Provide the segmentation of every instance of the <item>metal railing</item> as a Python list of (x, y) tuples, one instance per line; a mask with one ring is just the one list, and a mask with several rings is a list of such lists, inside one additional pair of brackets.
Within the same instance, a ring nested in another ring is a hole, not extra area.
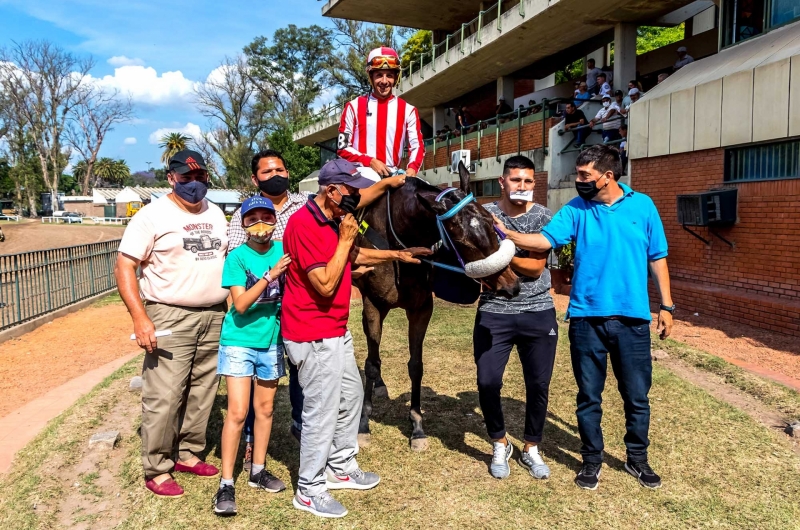
[(300, 131), (333, 116), (340, 116), (344, 106), (344, 103), (340, 103), (332, 106), (325, 106), (315, 114), (307, 117), (295, 125), (294, 130), (296, 131)]
[(92, 296), (113, 290), (116, 286), (113, 270), (121, 239), (104, 242), (0, 256), (0, 331), (9, 328)]
[(502, 32), (502, 15), (517, 7), (520, 16), (525, 17), (524, 0), (500, 0), (485, 10), (479, 11), (477, 16), (470, 21), (462, 24), (460, 30), (446, 36), (442, 42), (433, 46), (431, 50), (419, 56), (419, 68), (414, 69), (414, 61), (410, 61), (408, 67), (401, 68), (401, 78), (411, 77), (415, 71), (421, 72), (426, 64), (430, 64), (433, 72), (436, 71), (435, 61), (437, 57), (445, 56), (445, 61), (450, 64), (449, 51), (457, 46), (462, 54), (466, 54), (465, 41), (470, 37), (476, 34), (476, 44), (481, 45), (483, 28), (496, 23), (497, 32)]

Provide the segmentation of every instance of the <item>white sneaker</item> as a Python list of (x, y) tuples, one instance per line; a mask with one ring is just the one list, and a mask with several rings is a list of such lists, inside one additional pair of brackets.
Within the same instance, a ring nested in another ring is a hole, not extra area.
[(543, 460), (538, 450), (538, 446), (531, 446), (528, 450), (523, 452), (519, 460), (520, 464), (527, 469), (532, 476), (537, 479), (547, 479), (550, 475), (550, 470), (546, 463)]
[(493, 457), (490, 469), (491, 475), (495, 478), (502, 479), (508, 477), (510, 474), (510, 467), (508, 463), (513, 452), (513, 446), (507, 438), (506, 439), (507, 446), (500, 442), (493, 442)]
[(334, 499), (328, 491), (324, 491), (316, 496), (307, 496), (303, 495), (298, 491), (293, 499), (293, 506), (297, 509), (309, 512), (317, 516), (325, 518), (340, 518), (346, 516), (348, 512), (338, 501)]

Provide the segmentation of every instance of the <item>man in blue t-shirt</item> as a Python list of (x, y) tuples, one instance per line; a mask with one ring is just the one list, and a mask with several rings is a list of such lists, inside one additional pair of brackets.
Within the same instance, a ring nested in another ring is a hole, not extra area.
[(583, 466), (574, 480), (580, 488), (597, 489), (603, 456), (603, 438), (600, 425), (602, 413), (601, 404), (609, 356), (624, 405), (626, 423), (627, 471), (637, 478), (642, 487), (657, 488), (661, 486), (660, 477), (649, 467), (647, 456), (650, 410), (648, 396), (652, 380), (652, 364), (650, 350), (650, 311), (647, 287), (648, 269), (662, 300), (656, 329), (662, 340), (670, 334), (674, 307), (671, 297), (667, 264), (667, 242), (659, 215), (651, 199), (618, 182), (621, 172), (619, 151), (604, 145), (595, 145), (582, 152), (576, 161), (577, 173), (576, 187), (579, 195), (559, 210), (539, 234), (522, 234), (507, 230), (497, 218), (496, 223), (519, 248), (541, 252), (576, 241), (574, 270), (571, 294), (567, 317), (570, 321), (569, 335), (572, 365), (578, 388), (576, 415), (582, 444)]

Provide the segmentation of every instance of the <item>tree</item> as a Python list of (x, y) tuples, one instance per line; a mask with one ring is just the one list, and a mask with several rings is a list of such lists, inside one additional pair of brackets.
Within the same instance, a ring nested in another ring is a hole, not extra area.
[(292, 133), (286, 129), (282, 129), (272, 133), (267, 140), (269, 148), (280, 152), (286, 161), (287, 168), (290, 172), (290, 189), (297, 192), (299, 182), (320, 167), (320, 153), (318, 148), (307, 146), (302, 146), (293, 141)]
[(108, 91), (96, 86), (88, 86), (83, 88), (86, 92), (74, 109), (70, 118), (70, 126), (67, 132), (67, 141), (82, 157), (86, 165), (82, 175), (81, 194), (88, 194), (94, 166), (100, 149), (106, 134), (112, 130), (115, 124), (127, 121), (132, 117), (132, 105), (130, 99), (120, 98), (118, 90)]
[(186, 149), (194, 141), (191, 137), (178, 132), (173, 132), (163, 135), (159, 146), (164, 150), (161, 156), (161, 161), (165, 167), (168, 167), (170, 159), (178, 152)]
[[(260, 103), (260, 91), (252, 81), (249, 73), (250, 67), (243, 55), (235, 58), (226, 58), (217, 70), (218, 75), (212, 76), (204, 83), (196, 86), (195, 95), (199, 112), (210, 120), (211, 128), (196, 144), (204, 154), (212, 174), (225, 186), (240, 186), (247, 182), (251, 173), (250, 162), (258, 139), (266, 126), (266, 122), (263, 107)], [(221, 160), (225, 170), (224, 176), (217, 170), (212, 153), (218, 156)]]
[(67, 120), (74, 108), (81, 103), (86, 91), (81, 89), (87, 74), (94, 64), (91, 58), (79, 59), (55, 45), (46, 41), (25, 41), (0, 50), (0, 87), (9, 99), (14, 113), (23, 119), (29, 128), (39, 161), (44, 182), (51, 195), (51, 208), (55, 211), (58, 207), (57, 197), (59, 178), (70, 157), (64, 153), (64, 135)]
[(273, 43), (270, 47), (266, 37), (258, 37), (244, 48), (248, 69), (248, 75), (260, 94), (263, 111), (267, 113), (267, 121), (271, 131), (281, 127), (289, 127), (297, 123), (308, 115), (314, 102), (326, 87), (327, 71), (330, 67), (333, 46), (331, 30), (315, 25), (299, 28), (293, 24), (285, 28), (278, 29), (273, 36)]
[(637, 29), (637, 55), (641, 55), (648, 52), (668, 45), (683, 39), (685, 35), (685, 24), (682, 23), (676, 26), (672, 27), (640, 26)]
[(114, 160), (108, 157), (102, 157), (96, 161), (94, 172), (98, 182), (101, 180), (112, 185), (121, 185), (130, 175), (130, 170), (127, 164), (124, 160)]
[(433, 33), (429, 30), (418, 30), (407, 39), (400, 52), (401, 58), (401, 64), (403, 68), (408, 68), (409, 64), (413, 61), (415, 65), (420, 66), (420, 58), (425, 54), (430, 62), (431, 51), (433, 47)]

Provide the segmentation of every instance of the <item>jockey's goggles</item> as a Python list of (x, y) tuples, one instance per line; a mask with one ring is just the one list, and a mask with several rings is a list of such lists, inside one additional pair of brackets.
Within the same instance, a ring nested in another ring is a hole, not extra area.
[(369, 70), (382, 69), (387, 69), (400, 70), (401, 68), (399, 59), (397, 57), (388, 55), (380, 55), (382, 56), (377, 56), (367, 63), (367, 67)]

